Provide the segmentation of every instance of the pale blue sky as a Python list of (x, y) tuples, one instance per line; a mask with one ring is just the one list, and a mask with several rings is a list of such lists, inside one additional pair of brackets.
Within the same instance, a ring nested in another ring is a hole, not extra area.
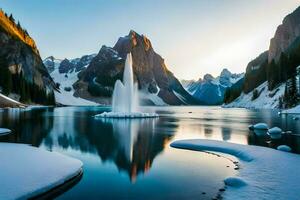
[(132, 29), (149, 37), (155, 49), (165, 60), (169, 68), (177, 77), (187, 79), (197, 79), (207, 73), (218, 75), (224, 66), (234, 72), (243, 72), (248, 62), (269, 47), (269, 42), (277, 27), (282, 21), (283, 17), (297, 8), (300, 4), (299, 0), (205, 0), (154, 0), (150, 1), (134, 0), (0, 0), (0, 5), (5, 11), (14, 15), (35, 39), (43, 59), (51, 54), (58, 58), (70, 58), (79, 57), (83, 55), (98, 52), (102, 45), (113, 46), (119, 37), (125, 35)]

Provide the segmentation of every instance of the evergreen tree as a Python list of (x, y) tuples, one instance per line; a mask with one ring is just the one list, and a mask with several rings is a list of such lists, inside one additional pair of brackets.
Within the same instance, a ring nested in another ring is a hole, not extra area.
[(15, 23), (15, 20), (12, 14), (10, 14), (9, 19), (11, 22)]

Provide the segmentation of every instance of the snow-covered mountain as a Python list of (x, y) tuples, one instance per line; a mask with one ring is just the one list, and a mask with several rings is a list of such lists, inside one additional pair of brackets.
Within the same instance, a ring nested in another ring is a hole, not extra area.
[(78, 81), (78, 73), (79, 73), (88, 66), (88, 65), (95, 56), (95, 54), (90, 55), (85, 55), (80, 58), (70, 59), (71, 60), (65, 59), (57, 59), (52, 56), (48, 57), (43, 61), (51, 76), (58, 87), (59, 91), (55, 91), (55, 99), (58, 104), (67, 105), (96, 105), (96, 103), (74, 96), (74, 91), (73, 84)]
[(270, 42), (269, 49), (261, 54), (251, 61), (247, 66), (244, 81), (241, 85), (230, 88), (225, 96), (225, 103), (224, 107), (235, 107), (258, 108), (291, 108), (300, 104), (300, 84), (299, 80), (300, 74), (300, 17), (300, 6), (294, 11), (285, 17), (280, 25), (278, 26), (274, 36)]
[(209, 74), (204, 75), (203, 79), (200, 78), (198, 81), (188, 81), (186, 80), (182, 81), (183, 86), (187, 89), (186, 90), (196, 98), (202, 102), (203, 102), (208, 105), (213, 105), (222, 104), (223, 102), (225, 92), (228, 87), (230, 87), (244, 76), (244, 74), (235, 74), (231, 73), (228, 69), (223, 69), (220, 75), (216, 78)]
[[(229, 104), (223, 105), (223, 107), (228, 108), (232, 108), (234, 107), (239, 108), (258, 109), (262, 109), (278, 108), (279, 102), (279, 97), (283, 96), (285, 88), (285, 83), (282, 84), (272, 90), (268, 90), (268, 82), (266, 81), (253, 90), (257, 92), (252, 92), (246, 93), (242, 92), (242, 93), (239, 97)], [(258, 97), (255, 97), (254, 93), (257, 93)]]
[(148, 105), (170, 105), (199, 104), (200, 102), (186, 91), (178, 80), (166, 66), (162, 57), (154, 51), (150, 41), (146, 36), (138, 34), (134, 31), (130, 31), (128, 35), (120, 37), (114, 47), (108, 47), (103, 45), (98, 53), (70, 60), (66, 59), (63, 60), (52, 57), (45, 58), (44, 62), (52, 77), (59, 87), (60, 91), (55, 93), (57, 102), (66, 105), (74, 105), (82, 104), (82, 99), (87, 100), (83, 103), (95, 102), (99, 104), (110, 104), (114, 85), (116, 80), (122, 79), (126, 54), (132, 53), (134, 78), (138, 84), (139, 90), (140, 103)]

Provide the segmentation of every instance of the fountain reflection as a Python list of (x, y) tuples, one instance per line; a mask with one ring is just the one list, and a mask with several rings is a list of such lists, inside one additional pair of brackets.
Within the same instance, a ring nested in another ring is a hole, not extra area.
[[(143, 174), (149, 171), (156, 156), (163, 151), (165, 144), (171, 140), (173, 134), (164, 132), (158, 134), (156, 127), (160, 120), (157, 118), (131, 119), (111, 119), (105, 118), (96, 120), (92, 118), (80, 117), (58, 117), (60, 114), (59, 108), (54, 111), (54, 126), (50, 133), (45, 137), (41, 144), (41, 145), (50, 150), (61, 151), (59, 150), (67, 151), (76, 150), (85, 153), (90, 153), (99, 156), (103, 163), (107, 162), (111, 164), (111, 160), (115, 164), (120, 172), (125, 172), (128, 174), (130, 181), (134, 182), (139, 174)], [(80, 116), (80, 113), (73, 113), (73, 115)]]

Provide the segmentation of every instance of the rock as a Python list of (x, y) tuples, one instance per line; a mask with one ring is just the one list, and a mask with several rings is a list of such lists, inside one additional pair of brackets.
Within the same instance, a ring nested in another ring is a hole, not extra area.
[(281, 129), (277, 127), (274, 127), (268, 130), (268, 134), (270, 135), (271, 139), (280, 139), (282, 136), (282, 129)]
[(267, 129), (255, 129), (253, 130), (255, 134), (255, 135), (259, 137), (263, 137), (267, 135)]
[(277, 150), (288, 152), (291, 152), (293, 150), (287, 145), (281, 145), (277, 147)]
[(249, 125), (248, 128), (250, 130), (254, 130), (254, 125)]
[(298, 7), (295, 11), (288, 15), (284, 18), (282, 24), (278, 26), (277, 31), (276, 29), (275, 35), (271, 40), (269, 49), (268, 60), (269, 63), (274, 59), (276, 63), (279, 60), (281, 53), (286, 51), (288, 48), (300, 34), (300, 7)]
[(60, 64), (59, 69), (59, 73), (67, 73), (75, 67), (73, 63), (71, 63), (68, 59), (64, 59)]
[[(132, 53), (133, 63), (133, 68), (135, 81), (138, 82), (139, 89), (154, 94), (158, 92), (158, 96), (166, 103), (171, 105), (194, 104), (200, 103), (186, 91), (176, 77), (168, 69), (162, 57), (154, 51), (150, 41), (146, 36), (141, 35), (131, 30), (128, 35), (122, 38), (121, 36), (113, 48), (102, 46), (99, 52), (92, 60), (86, 69), (80, 72), (79, 77), (79, 81), (87, 83), (89, 88), (93, 87), (95, 91), (95, 87), (102, 88), (113, 88), (116, 80), (121, 79), (123, 74), (125, 60), (125, 56), (129, 53)], [(94, 94), (95, 97), (101, 98), (102, 93)], [(100, 91), (104, 91), (101, 88)]]
[(242, 179), (238, 177), (229, 177), (224, 180), (225, 185), (233, 187), (242, 187), (247, 185), (247, 183)]

